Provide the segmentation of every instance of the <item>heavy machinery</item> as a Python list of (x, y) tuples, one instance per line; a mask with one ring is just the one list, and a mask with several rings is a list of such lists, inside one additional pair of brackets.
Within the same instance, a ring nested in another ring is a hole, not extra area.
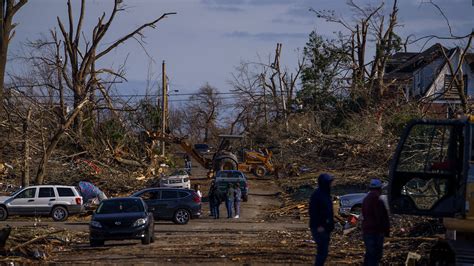
[(448, 120), (415, 120), (409, 123), (401, 137), (390, 167), (389, 201), (391, 212), (397, 214), (418, 215), (442, 218), (447, 231), (445, 239), (434, 246), (431, 253), (431, 260), (432, 264), (449, 265), (474, 264), (474, 116), (469, 118)]
[[(211, 159), (202, 155), (201, 153), (194, 149), (193, 145), (188, 143), (185, 138), (176, 137), (170, 134), (160, 132), (158, 133), (150, 134), (151, 137), (169, 143), (178, 144), (185, 152), (191, 156), (201, 165), (205, 168), (213, 171), (226, 170), (239, 170), (245, 172), (251, 172), (260, 177), (273, 173), (274, 169), (271, 159), (272, 153), (266, 149), (260, 152), (249, 150), (241, 150), (239, 155), (238, 147), (231, 144), (235, 144), (235, 140), (242, 140), (243, 136), (239, 135), (219, 135), (220, 143), (217, 150), (213, 155)], [(238, 160), (240, 156), (242, 159)]]

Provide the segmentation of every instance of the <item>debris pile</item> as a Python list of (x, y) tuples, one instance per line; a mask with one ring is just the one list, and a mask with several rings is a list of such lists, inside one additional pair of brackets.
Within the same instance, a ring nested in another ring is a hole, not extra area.
[(73, 232), (46, 226), (40, 226), (24, 226), (12, 228), (9, 236), (2, 251), (6, 256), (0, 259), (0, 263), (7, 263), (14, 262), (27, 263), (36, 260), (46, 260), (50, 259), (53, 253), (72, 249), (73, 244), (81, 243), (87, 241), (87, 233)]

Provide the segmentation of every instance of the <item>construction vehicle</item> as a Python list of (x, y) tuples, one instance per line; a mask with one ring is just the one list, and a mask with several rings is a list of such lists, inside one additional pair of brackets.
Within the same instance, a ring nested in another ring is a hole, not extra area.
[(165, 133), (159, 132), (155, 133), (149, 134), (152, 138), (170, 143), (177, 144), (188, 154), (194, 158), (200, 165), (209, 170), (216, 172), (222, 170), (239, 170), (246, 173), (251, 172), (260, 177), (273, 173), (274, 169), (271, 159), (272, 153), (265, 148), (264, 151), (260, 152), (249, 150), (240, 151), (242, 160), (239, 161), (237, 147), (232, 145), (237, 140), (242, 140), (243, 136), (239, 135), (219, 135), (220, 143), (217, 150), (211, 158), (204, 156), (185, 140), (187, 138), (181, 138)]
[(474, 263), (474, 116), (469, 118), (446, 120), (415, 120), (410, 122), (402, 135), (392, 161), (389, 174), (389, 203), (391, 212), (395, 214), (417, 215), (442, 218), (446, 231), (446, 236), (433, 247), (430, 258), (433, 265), (461, 265)]

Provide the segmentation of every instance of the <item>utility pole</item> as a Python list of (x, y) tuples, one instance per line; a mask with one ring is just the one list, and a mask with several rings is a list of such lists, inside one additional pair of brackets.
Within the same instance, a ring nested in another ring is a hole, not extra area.
[[(163, 59), (162, 66), (162, 121), (162, 125), (161, 127), (162, 133), (166, 133), (166, 128), (167, 108), (167, 82), (166, 71), (165, 62)], [(161, 141), (161, 146), (162, 156), (165, 156), (165, 141)]]

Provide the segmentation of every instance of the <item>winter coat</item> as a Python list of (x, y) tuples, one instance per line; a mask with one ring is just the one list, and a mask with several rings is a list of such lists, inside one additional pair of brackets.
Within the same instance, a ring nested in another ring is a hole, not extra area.
[(334, 224), (333, 205), (330, 193), (330, 184), (333, 178), (327, 174), (321, 174), (318, 179), (318, 187), (311, 196), (309, 204), (310, 228), (312, 229), (316, 229), (320, 226), (324, 228), (326, 232), (331, 232), (334, 228)]
[(363, 200), (362, 209), (362, 218), (363, 216), (362, 225), (362, 230), (364, 235), (369, 234), (382, 234), (389, 237), (390, 228), (390, 224), (387, 210), (384, 203), (380, 198), (380, 191), (376, 190), (371, 190)]

